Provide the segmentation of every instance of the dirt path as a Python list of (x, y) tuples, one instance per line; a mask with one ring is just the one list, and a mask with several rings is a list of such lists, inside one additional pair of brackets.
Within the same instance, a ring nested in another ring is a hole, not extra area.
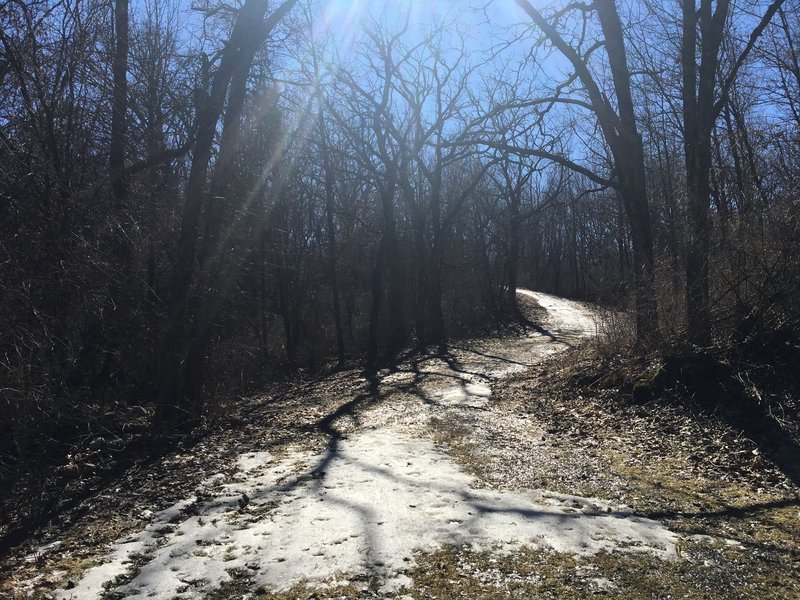
[(501, 340), (489, 339), (454, 348), (445, 356), (422, 356), (342, 390), (338, 409), (320, 418), (313, 428), (324, 434), (320, 444), (285, 446), (278, 455), (265, 451), (240, 454), (232, 472), (209, 474), (192, 495), (152, 517), (143, 529), (115, 542), (70, 588), (58, 591), (55, 597), (82, 599), (105, 597), (148, 598), (203, 598), (246, 581), (242, 589), (292, 593), (300, 585), (326, 588), (358, 585), (379, 595), (405, 594), (414, 588), (408, 574), (425, 555), (450, 547), (505, 556), (522, 548), (548, 548), (577, 557), (619, 551), (644, 553), (665, 561), (675, 560), (677, 536), (658, 522), (630, 515), (624, 506), (540, 489), (503, 489), (469, 472), (469, 464), (442, 432), (464, 423), (486, 436), (511, 435), (510, 445), (529, 448), (534, 457), (546, 434), (535, 423), (501, 415), (492, 409), (492, 383), (512, 373), (518, 373), (581, 340), (596, 330), (594, 315), (585, 305), (521, 289), (520, 296), (534, 299), (548, 314), (543, 331)]

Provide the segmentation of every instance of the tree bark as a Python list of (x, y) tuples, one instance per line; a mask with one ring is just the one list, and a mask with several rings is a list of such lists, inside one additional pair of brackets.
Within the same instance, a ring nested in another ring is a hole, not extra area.
[(112, 190), (117, 208), (121, 208), (124, 203), (127, 192), (127, 177), (123, 174), (127, 141), (127, 77), (129, 46), (129, 0), (115, 0), (114, 7), (115, 44), (112, 64), (113, 87), (112, 96), (112, 114), (109, 168), (112, 179)]
[(336, 233), (334, 216), (335, 208), (335, 178), (334, 167), (330, 152), (328, 136), (322, 111), (319, 118), (319, 127), (321, 148), (323, 157), (326, 229), (329, 258), (329, 274), (332, 297), (332, 308), (335, 327), (338, 365), (345, 364), (345, 351), (341, 315), (340, 296), (338, 278), (338, 262)]
[[(720, 50), (730, 9), (730, 0), (700, 0), (700, 8), (696, 7), (695, 0), (682, 0), (682, 38), (681, 43), (682, 93), (687, 200), (688, 240), (686, 267), (687, 338), (690, 343), (700, 346), (708, 346), (711, 342), (711, 318), (709, 284), (709, 258), (711, 232), (710, 199), (711, 193), (712, 133), (722, 109), (727, 102), (729, 93), (738, 71), (766, 26), (782, 4), (784, 0), (773, 0), (752, 32), (744, 49), (736, 59), (732, 68), (718, 88), (718, 71)], [(698, 44), (700, 52), (699, 67), (697, 63)], [(697, 32), (699, 22), (700, 37)]]
[[(588, 106), (595, 115), (604, 137), (611, 151), (617, 172), (617, 184), (630, 225), (633, 250), (633, 268), (636, 304), (636, 337), (638, 346), (646, 346), (658, 338), (657, 306), (655, 289), (653, 248), (642, 139), (638, 133), (631, 89), (631, 77), (620, 19), (614, 0), (597, 0), (592, 6), (597, 12), (600, 23), (617, 101), (616, 113), (601, 89), (584, 59), (527, 0), (516, 0), (552, 43), (571, 63), (589, 98)], [(567, 159), (562, 164), (596, 179), (596, 175), (590, 174)]]
[[(209, 210), (207, 184), (209, 167), (218, 122), (229, 99), (221, 137), (217, 169), (210, 186), (218, 198), (224, 198), (230, 184), (232, 159), (243, 108), (248, 73), (255, 54), (272, 30), (298, 0), (286, 0), (266, 18), (268, 0), (247, 0), (239, 12), (230, 37), (223, 50), (219, 66), (213, 76), (208, 95), (199, 103), (193, 156), (189, 176), (178, 244), (178, 258), (172, 284), (168, 325), (159, 360), (161, 370), (156, 419), (157, 428), (180, 423), (185, 427), (190, 426), (202, 415), (203, 405), (199, 381), (202, 375), (211, 328), (217, 309), (220, 290), (233, 280), (237, 265), (231, 265), (221, 281), (222, 265), (218, 255), (221, 218), (216, 209)], [(199, 228), (204, 211), (207, 218), (207, 229), (198, 266), (197, 246), (201, 239)]]

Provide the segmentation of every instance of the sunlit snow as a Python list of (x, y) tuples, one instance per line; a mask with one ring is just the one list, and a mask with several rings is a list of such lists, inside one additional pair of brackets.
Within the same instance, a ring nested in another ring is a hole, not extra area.
[[(675, 556), (676, 535), (657, 522), (627, 514), (623, 508), (606, 505), (602, 501), (537, 490), (514, 492), (479, 489), (476, 481), (429, 440), (416, 437), (389, 424), (365, 429), (339, 441), (326, 452), (297, 451), (280, 460), (266, 451), (240, 455), (234, 476), (210, 475), (193, 496), (156, 515), (142, 532), (114, 544), (103, 564), (87, 570), (74, 589), (59, 592), (59, 598), (96, 599), (107, 588), (131, 598), (195, 598), (229, 580), (234, 572), (246, 570), (259, 585), (282, 591), (300, 582), (347, 581), (355, 577), (376, 576), (387, 591), (413, 583), (405, 574), (413, 566), (416, 552), (432, 551), (446, 544), (504, 553), (524, 545), (583, 555), (605, 550), (646, 551), (667, 559)], [(525, 367), (528, 362), (565, 346), (561, 343), (550, 344), (542, 338), (496, 350), (509, 356), (494, 356), (484, 352), (470, 352), (459, 365), (434, 361), (422, 366), (420, 385), (433, 378), (440, 382), (428, 390), (435, 404), (479, 408), (491, 402), (490, 380)], [(550, 332), (574, 338), (592, 334), (596, 327), (591, 313), (583, 305), (524, 290), (548, 310)], [(387, 374), (382, 385), (397, 384), (409, 379), (410, 373)]]

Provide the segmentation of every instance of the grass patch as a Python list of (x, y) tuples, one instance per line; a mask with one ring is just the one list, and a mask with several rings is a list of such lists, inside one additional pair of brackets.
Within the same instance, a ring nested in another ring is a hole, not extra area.
[(667, 562), (645, 553), (619, 553), (601, 552), (589, 557), (578, 557), (553, 551), (525, 548), (502, 557), (489, 553), (449, 547), (435, 553), (418, 556), (417, 566), (411, 573), (415, 586), (407, 592), (414, 598), (459, 598), (482, 599), (515, 598), (553, 598), (576, 600), (599, 596), (639, 600), (659, 598), (785, 598), (800, 597), (800, 580), (792, 567), (782, 568), (748, 557), (747, 550), (734, 548), (711, 541), (686, 541), (680, 559)]

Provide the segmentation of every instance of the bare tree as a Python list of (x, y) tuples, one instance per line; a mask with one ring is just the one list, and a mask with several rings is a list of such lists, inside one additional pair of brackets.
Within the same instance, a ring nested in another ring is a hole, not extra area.
[[(517, 4), (526, 12), (535, 25), (572, 66), (573, 74), (559, 88), (553, 97), (531, 101), (530, 105), (545, 105), (566, 104), (584, 109), (594, 116), (613, 159), (614, 180), (596, 175), (593, 171), (565, 157), (548, 151), (515, 147), (506, 144), (500, 147), (507, 150), (549, 159), (566, 166), (602, 185), (611, 185), (619, 190), (628, 217), (633, 245), (633, 267), (636, 298), (636, 317), (637, 339), (644, 344), (654, 341), (658, 335), (653, 250), (643, 144), (638, 129), (631, 87), (631, 77), (621, 22), (614, 0), (600, 0), (591, 5), (571, 4), (559, 11), (549, 20), (527, 0), (517, 0)], [(579, 18), (588, 19), (592, 14), (596, 14), (603, 37), (587, 48), (575, 47), (562, 36), (556, 25), (566, 13), (580, 13)], [(615, 104), (609, 100), (592, 71), (589, 62), (591, 58), (601, 47), (605, 49), (613, 84)], [(585, 99), (574, 97), (562, 97), (562, 90), (567, 89), (576, 80), (580, 82)]]
[(127, 142), (128, 68), (129, 36), (129, 0), (115, 0), (114, 5), (114, 49), (112, 70), (113, 78), (111, 137), (109, 166), (112, 173), (116, 175), (112, 182), (112, 187), (115, 199), (119, 206), (124, 202), (127, 190), (126, 178), (121, 173), (124, 168)]
[[(240, 128), (248, 74), (255, 54), (275, 28), (295, 4), (297, 0), (285, 0), (276, 10), (268, 14), (269, 3), (265, 0), (247, 0), (239, 11), (229, 38), (221, 53), (220, 62), (212, 77), (207, 96), (201, 99), (198, 109), (194, 151), (188, 180), (179, 242), (178, 259), (173, 281), (169, 320), (161, 362), (162, 368), (157, 421), (161, 423), (194, 422), (202, 413), (202, 397), (198, 388), (213, 319), (218, 309), (219, 282), (212, 278), (222, 273), (219, 235), (221, 224), (219, 201), (225, 198), (230, 185), (234, 145)], [(211, 194), (206, 193), (207, 179), (217, 125), (224, 111), (223, 126), (215, 171), (210, 186)], [(208, 234), (201, 238), (200, 220), (205, 208)], [(193, 278), (199, 274), (199, 300), (193, 296)], [(197, 256), (198, 242), (203, 243), (203, 252)], [(195, 260), (201, 259), (199, 269), (195, 271)]]
[(686, 296), (688, 337), (691, 342), (701, 346), (707, 346), (711, 340), (711, 317), (709, 295), (709, 245), (711, 230), (709, 210), (711, 190), (712, 132), (721, 113), (726, 104), (739, 70), (754, 47), (761, 34), (784, 1), (773, 0), (751, 33), (744, 49), (738, 54), (718, 85), (720, 53), (730, 10), (730, 0), (724, 0), (714, 3), (710, 0), (701, 0), (699, 8), (694, 0), (682, 0), (682, 38), (681, 51), (683, 122), (683, 134), (688, 202), (687, 210), (689, 229), (686, 265)]

